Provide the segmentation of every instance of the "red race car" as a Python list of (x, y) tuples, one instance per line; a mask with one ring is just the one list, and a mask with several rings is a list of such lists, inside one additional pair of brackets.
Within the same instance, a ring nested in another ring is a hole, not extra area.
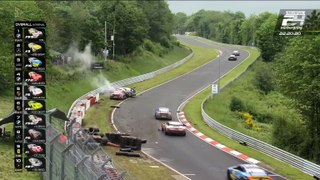
[(43, 152), (44, 149), (40, 146), (35, 144), (29, 144), (28, 147), (31, 152), (35, 153), (39, 153)]
[(169, 122), (162, 123), (161, 126), (161, 131), (162, 131), (167, 135), (171, 135), (175, 134), (176, 135), (180, 135), (185, 136), (186, 134), (186, 129), (185, 125), (180, 122), (172, 121), (167, 121)]
[(32, 71), (28, 73), (29, 77), (31, 78), (33, 82), (38, 82), (42, 80), (42, 75)]

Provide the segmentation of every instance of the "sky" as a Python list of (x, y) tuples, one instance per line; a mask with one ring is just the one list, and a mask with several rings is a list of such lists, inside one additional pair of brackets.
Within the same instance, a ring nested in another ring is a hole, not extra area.
[(173, 13), (182, 12), (187, 13), (185, 14), (190, 15), (202, 9), (207, 10), (216, 10), (220, 11), (229, 10), (234, 12), (239, 11), (245, 13), (246, 17), (250, 16), (252, 14), (259, 14), (265, 12), (279, 13), (280, 9), (320, 9), (320, 1), (262, 1), (229, 1), (231, 0), (225, 1), (196, 1), (168, 0), (169, 7)]

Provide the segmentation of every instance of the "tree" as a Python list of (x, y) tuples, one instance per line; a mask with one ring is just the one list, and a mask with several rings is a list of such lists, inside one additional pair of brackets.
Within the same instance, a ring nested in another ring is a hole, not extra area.
[(283, 53), (276, 57), (276, 66), (277, 84), (280, 90), (286, 95), (298, 102), (295, 104), (302, 114), (308, 131), (307, 138), (309, 147), (312, 153), (304, 153), (317, 162), (320, 162), (320, 90), (320, 55), (319, 51), (320, 47), (320, 37), (312, 36), (305, 36), (303, 37), (297, 37), (290, 40)]
[(304, 30), (312, 31), (317, 30), (319, 30), (320, 26), (320, 11), (313, 10), (310, 15), (307, 16), (305, 22), (304, 26)]
[(180, 12), (178, 13), (177, 13), (174, 15), (175, 33), (182, 34), (184, 34), (185, 30), (185, 24), (187, 20), (187, 15), (184, 13)]
[(285, 40), (285, 39), (279, 36), (274, 36), (274, 32), (277, 20), (277, 16), (275, 15), (271, 15), (258, 29), (256, 33), (256, 39), (257, 45), (261, 50), (261, 55), (264, 60), (268, 62), (272, 61), (276, 53), (280, 52), (284, 46)]

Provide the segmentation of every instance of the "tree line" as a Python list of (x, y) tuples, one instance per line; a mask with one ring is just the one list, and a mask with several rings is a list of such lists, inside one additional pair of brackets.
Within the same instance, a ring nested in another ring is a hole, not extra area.
[[(189, 16), (183, 13), (175, 13), (175, 33), (193, 32), (197, 35), (223, 43), (256, 46), (261, 50), (261, 56), (263, 61), (269, 63), (262, 73), (258, 73), (258, 83), (262, 93), (266, 94), (272, 91), (276, 91), (292, 99), (292, 107), (301, 114), (301, 117), (294, 119), (289, 116), (277, 117), (273, 120), (273, 134), (272, 141), (274, 145), (320, 164), (320, 62), (320, 38), (317, 34), (287, 37), (282, 37), (275, 34), (276, 24), (277, 26), (278, 15), (267, 12), (247, 17), (241, 12), (217, 11), (209, 11), (201, 10), (196, 13)], [(305, 30), (315, 31), (320, 29), (320, 12), (315, 10), (306, 17), (304, 27)]]
[[(12, 88), (13, 80), (12, 74), (13, 70), (13, 35), (14, 21), (18, 20), (22, 21), (24, 20), (28, 21), (32, 20), (45, 21), (47, 25), (46, 31), (47, 51), (52, 50), (62, 53), (67, 51), (72, 44), (83, 50), (88, 43), (91, 43), (92, 53), (99, 54), (106, 46), (111, 53), (113, 43), (110, 36), (114, 34), (115, 53), (117, 57), (129, 56), (145, 46), (151, 47), (160, 47), (152, 49), (160, 49), (164, 51), (170, 50), (173, 46), (174, 40), (171, 36), (174, 26), (174, 16), (169, 9), (167, 4), (164, 0), (156, 1), (149, 1), (137, 0), (127, 1), (115, 0), (113, 1), (26, 1), (22, 2), (18, 1), (5, 1), (0, 4), (0, 26), (1, 24), (0, 35), (1, 41), (0, 46), (1, 50), (0, 61), (0, 92), (5, 89)], [(107, 29), (107, 45), (105, 42), (105, 21)], [(50, 66), (50, 61), (46, 63)]]

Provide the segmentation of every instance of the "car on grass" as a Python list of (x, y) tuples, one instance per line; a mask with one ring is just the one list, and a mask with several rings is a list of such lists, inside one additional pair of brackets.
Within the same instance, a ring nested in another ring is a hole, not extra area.
[(167, 121), (169, 122), (162, 123), (161, 126), (161, 131), (162, 131), (167, 135), (180, 135), (185, 136), (186, 134), (186, 126), (180, 122), (174, 121)]
[(155, 118), (158, 119), (163, 119), (172, 120), (172, 115), (170, 109), (166, 107), (160, 107), (156, 109), (155, 112)]
[(110, 98), (111, 99), (119, 100), (123, 100), (127, 98), (127, 96), (124, 91), (120, 90), (115, 90), (115, 91), (111, 93)]
[(240, 56), (240, 52), (236, 50), (235, 51), (234, 50), (232, 54), (236, 56)]
[(136, 92), (134, 88), (125, 87), (121, 87), (121, 88), (116, 89), (119, 90), (123, 91), (126, 95), (128, 97), (135, 97), (136, 96)]
[(269, 176), (267, 171), (266, 171), (260, 167), (254, 164), (240, 164), (240, 165), (229, 167), (227, 171), (227, 176), (228, 180), (271, 180), (273, 179)]
[(230, 55), (228, 59), (229, 61), (232, 60), (237, 60), (237, 57), (236, 56), (232, 54), (233, 55)]

